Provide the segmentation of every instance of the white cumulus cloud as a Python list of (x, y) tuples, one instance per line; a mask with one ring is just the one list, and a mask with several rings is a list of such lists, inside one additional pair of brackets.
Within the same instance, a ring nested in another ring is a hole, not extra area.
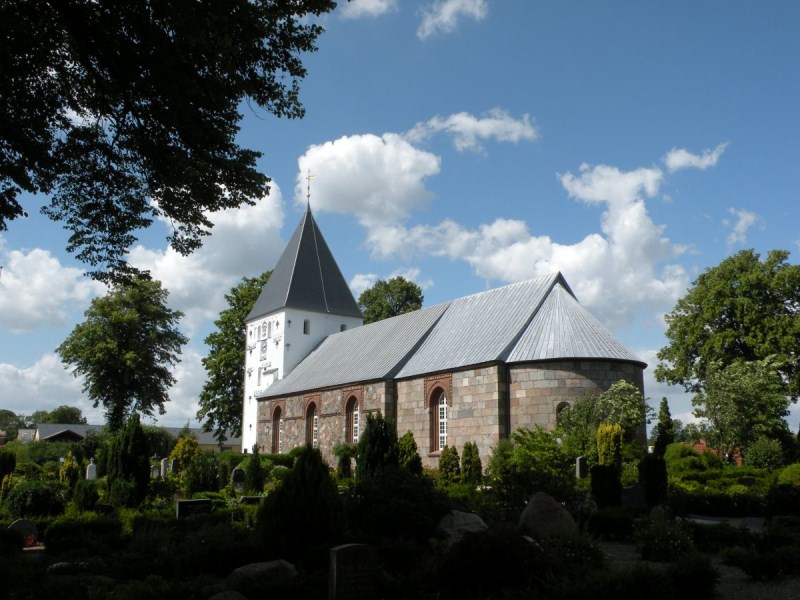
[(674, 148), (667, 153), (663, 159), (663, 161), (671, 173), (682, 169), (693, 168), (704, 170), (716, 165), (718, 161), (728, 146), (728, 142), (720, 144), (713, 149), (705, 149), (701, 155), (694, 154), (685, 149), (680, 149)]
[(377, 17), (387, 13), (399, 10), (397, 0), (350, 0), (342, 6), (341, 13), (344, 18), (353, 19), (365, 17)]
[(16, 333), (35, 330), (44, 327), (61, 326), (68, 323), (71, 313), (78, 309), (85, 310), (93, 298), (106, 292), (105, 286), (86, 277), (82, 269), (65, 266), (47, 250), (36, 248), (28, 250), (6, 250), (5, 241), (0, 237), (0, 261), (3, 265), (0, 281), (0, 327)]
[(373, 286), (378, 279), (377, 274), (371, 273), (365, 273), (363, 274), (355, 274), (349, 282), (349, 287), (356, 299), (367, 289)]
[[(727, 237), (727, 241), (728, 245), (740, 244), (744, 244), (746, 241), (747, 232), (750, 228), (759, 223), (760, 217), (755, 213), (743, 209), (729, 208), (728, 212), (736, 217), (736, 221), (732, 226), (732, 230)], [(723, 225), (730, 226), (731, 224), (728, 219), (723, 219)]]
[(367, 226), (381, 222), (403, 220), (412, 210), (425, 207), (433, 195), (425, 186), (425, 179), (440, 172), (440, 159), (436, 155), (417, 149), (399, 135), (387, 133), (380, 137), (372, 134), (345, 136), (334, 141), (312, 146), (298, 160), (299, 171), (295, 191), (295, 202), (306, 203), (306, 175), (309, 171), (314, 177), (311, 202), (312, 208), (356, 215), (360, 222)]
[(483, 151), (482, 141), (492, 139), (497, 141), (517, 143), (521, 141), (531, 141), (537, 139), (538, 132), (527, 113), (519, 119), (515, 119), (506, 111), (495, 107), (482, 117), (476, 117), (466, 112), (462, 112), (445, 117), (436, 116), (425, 122), (417, 123), (405, 136), (409, 141), (416, 142), (421, 141), (435, 133), (444, 132), (452, 135), (454, 147), (459, 151), (471, 150), (479, 152)]
[(417, 31), (418, 38), (424, 39), (439, 33), (449, 33), (456, 29), (460, 20), (465, 17), (478, 21), (483, 20), (488, 13), (488, 3), (484, 0), (438, 0), (422, 11), (422, 20)]

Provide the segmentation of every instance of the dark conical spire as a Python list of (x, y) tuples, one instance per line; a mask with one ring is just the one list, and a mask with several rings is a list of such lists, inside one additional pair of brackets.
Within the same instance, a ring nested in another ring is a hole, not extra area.
[(247, 319), (249, 320), (287, 308), (293, 308), (315, 312), (360, 318), (362, 315), (351, 292), (316, 223), (308, 204), (307, 209), (276, 265), (268, 282), (262, 289), (261, 293)]

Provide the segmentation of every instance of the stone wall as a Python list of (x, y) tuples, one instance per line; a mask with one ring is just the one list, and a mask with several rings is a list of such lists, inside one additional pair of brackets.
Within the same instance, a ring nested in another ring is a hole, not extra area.
[(331, 465), (335, 465), (336, 460), (332, 453), (333, 445), (344, 441), (346, 427), (345, 418), (345, 403), (352, 396), (358, 398), (362, 427), (368, 413), (380, 411), (384, 416), (393, 417), (396, 413), (394, 386), (392, 382), (375, 382), (279, 398), (260, 400), (258, 410), (258, 442), (261, 452), (272, 452), (273, 418), (276, 406), (280, 406), (283, 419), (283, 453), (306, 443), (307, 420), (308, 408), (311, 403), (315, 403), (318, 420), (318, 445), (326, 461)]
[(565, 402), (571, 404), (584, 393), (601, 393), (622, 378), (643, 390), (643, 368), (639, 364), (599, 360), (562, 360), (510, 366), (510, 389), (511, 431), (521, 427), (531, 427), (537, 425), (550, 429), (555, 427), (557, 410), (560, 404)]

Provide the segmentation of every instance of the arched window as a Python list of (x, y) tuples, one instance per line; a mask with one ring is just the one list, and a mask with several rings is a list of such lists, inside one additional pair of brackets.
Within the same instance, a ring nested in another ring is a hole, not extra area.
[(272, 423), (272, 453), (279, 454), (283, 452), (283, 444), (284, 424), (281, 407), (277, 406), (273, 412)]
[(432, 442), (431, 447), (433, 452), (441, 451), (447, 444), (448, 418), (448, 408), (447, 397), (444, 391), (438, 388), (433, 393), (433, 398), (431, 404), (431, 426)]
[(346, 406), (346, 424), (345, 441), (349, 443), (357, 443), (360, 435), (360, 410), (358, 401), (355, 396), (351, 396), (348, 400)]
[(563, 401), (558, 403), (555, 410), (556, 416), (556, 424), (560, 424), (560, 420), (562, 415), (562, 413), (565, 409), (570, 407), (569, 402)]
[(316, 404), (310, 403), (306, 412), (306, 443), (311, 445), (315, 448), (319, 448), (319, 441), (318, 418)]

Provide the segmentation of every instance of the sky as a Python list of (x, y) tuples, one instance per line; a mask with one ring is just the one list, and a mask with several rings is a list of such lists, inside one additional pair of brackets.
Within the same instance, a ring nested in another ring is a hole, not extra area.
[[(658, 350), (666, 344), (664, 318), (700, 273), (742, 249), (791, 251), (789, 262), (797, 265), (800, 243), (797, 167), (800, 157), (800, 5), (796, 1), (544, 2), (529, 0), (352, 0), (324, 17), (317, 52), (303, 57), (309, 73), (301, 85), (304, 119), (281, 120), (254, 106), (243, 105), (239, 143), (263, 153), (258, 167), (272, 179), (271, 193), (254, 206), (211, 215), (215, 230), (202, 249), (186, 258), (167, 248), (168, 223), (156, 222), (131, 250), (130, 262), (153, 273), (170, 292), (169, 305), (185, 313), (180, 327), (188, 337), (162, 426), (196, 425), (197, 399), (206, 376), (200, 360), (208, 351), (202, 342), (225, 304), (224, 294), (243, 278), (272, 268), (304, 211), (310, 172), (311, 208), (355, 296), (377, 280), (401, 275), (421, 285), (427, 305), (561, 270), (580, 301), (646, 363), (645, 394), (655, 408), (667, 396), (673, 417), (692, 421), (691, 396), (652, 379)], [(25, 415), (66, 404), (80, 407), (91, 422), (102, 423), (102, 413), (82, 395), (82, 385), (60, 361), (54, 350), (83, 318), (91, 299), (106, 292), (66, 250), (68, 233), (37, 211), (46, 198), (25, 198), (29, 218), (12, 222), (0, 241), (0, 406)], [(794, 405), (788, 421), (795, 432), (800, 422), (800, 407)]]

